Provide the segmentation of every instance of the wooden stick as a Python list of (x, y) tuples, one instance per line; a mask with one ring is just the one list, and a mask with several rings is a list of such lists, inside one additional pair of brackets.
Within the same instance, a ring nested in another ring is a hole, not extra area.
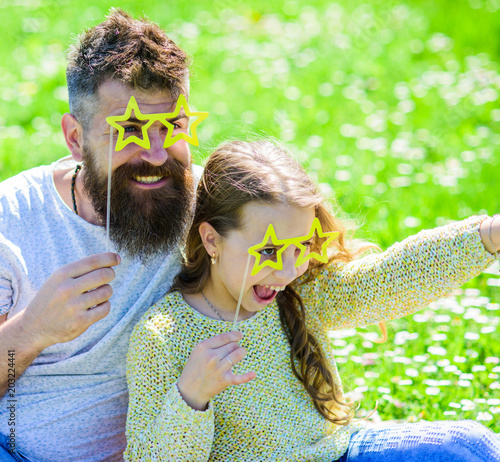
[(107, 198), (107, 202), (106, 225), (106, 239), (107, 237), (106, 246), (106, 251), (109, 252), (111, 251), (110, 230), (110, 213), (111, 191), (111, 184), (112, 164), (113, 142), (113, 128), (111, 125), (110, 128), (109, 153), (108, 156), (108, 175)]
[(237, 322), (243, 294), (246, 281), (248, 273), (251, 256), (249, 253), (248, 256), (246, 266), (239, 296), (239, 298), (233, 324), (232, 330), (237, 330), (236, 327)]

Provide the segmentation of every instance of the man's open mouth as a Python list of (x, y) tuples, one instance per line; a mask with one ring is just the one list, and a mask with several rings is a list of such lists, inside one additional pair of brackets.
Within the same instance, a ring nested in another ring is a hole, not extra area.
[(136, 176), (133, 178), (136, 182), (144, 184), (154, 184), (159, 182), (165, 178), (166, 177), (158, 176)]

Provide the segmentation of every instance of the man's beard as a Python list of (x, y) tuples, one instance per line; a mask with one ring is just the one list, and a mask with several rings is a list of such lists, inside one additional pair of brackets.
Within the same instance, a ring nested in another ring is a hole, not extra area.
[[(168, 253), (183, 241), (188, 230), (192, 217), (194, 201), (194, 183), (191, 168), (185, 168), (179, 161), (169, 158), (164, 164), (158, 167), (145, 162), (136, 165), (126, 164), (120, 166), (112, 174), (110, 217), (110, 239), (117, 247), (118, 251), (122, 251), (130, 257), (138, 257), (144, 262), (161, 253)], [(107, 177), (98, 170), (95, 161), (95, 154), (88, 146), (84, 146), (84, 160), (83, 183), (85, 193), (89, 198), (102, 225), (106, 225), (107, 199)], [(133, 178), (155, 176), (169, 178), (163, 187), (151, 189), (142, 189), (133, 185)]]

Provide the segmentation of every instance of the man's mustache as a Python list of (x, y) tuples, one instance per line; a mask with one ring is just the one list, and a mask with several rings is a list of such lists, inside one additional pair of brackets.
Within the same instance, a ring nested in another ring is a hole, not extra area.
[(169, 158), (165, 163), (160, 166), (154, 166), (147, 162), (143, 162), (135, 164), (125, 164), (118, 167), (112, 175), (123, 178), (130, 178), (138, 176), (147, 177), (145, 176), (172, 177), (176, 178), (183, 177), (186, 167), (179, 162), (178, 160)]

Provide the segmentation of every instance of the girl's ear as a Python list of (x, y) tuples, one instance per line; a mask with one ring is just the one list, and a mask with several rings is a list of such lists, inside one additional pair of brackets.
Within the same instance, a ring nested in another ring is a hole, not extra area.
[(212, 257), (218, 254), (218, 247), (220, 243), (221, 239), (220, 234), (216, 231), (214, 227), (207, 222), (204, 222), (199, 225), (199, 233), (204, 246), (208, 254)]
[(83, 151), (83, 130), (81, 126), (74, 116), (68, 113), (65, 113), (62, 118), (61, 125), (62, 129), (65, 139), (67, 145), (73, 157), (77, 162), (81, 162), (83, 159), (82, 153)]

